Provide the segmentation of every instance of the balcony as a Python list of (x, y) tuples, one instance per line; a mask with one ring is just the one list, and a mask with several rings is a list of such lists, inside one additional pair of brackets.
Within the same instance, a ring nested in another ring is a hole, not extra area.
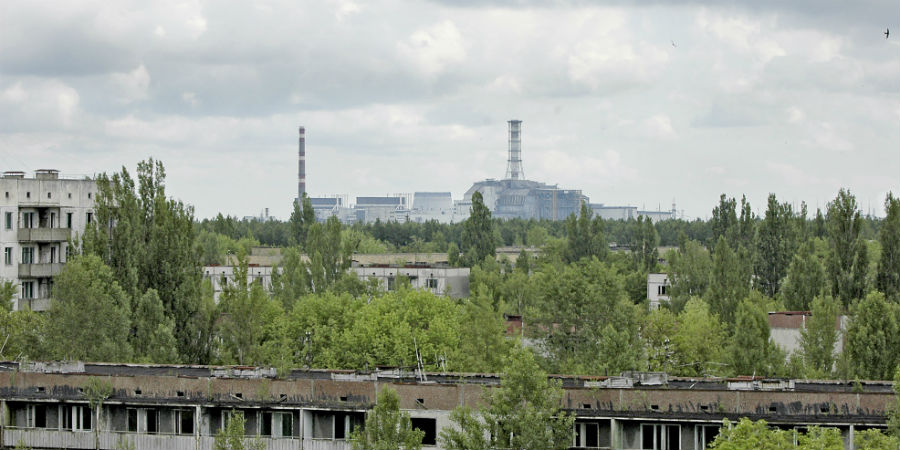
[(17, 231), (17, 239), (21, 242), (62, 242), (67, 240), (71, 235), (71, 228), (19, 228)]
[(21, 299), (17, 299), (18, 305), (18, 310), (28, 309), (39, 312), (42, 311), (46, 311), (50, 309), (51, 300), (50, 297), (39, 297), (41, 298)]
[[(4, 448), (13, 448), (20, 444), (30, 448), (104, 449), (134, 448), (144, 450), (199, 449), (213, 449), (214, 437), (206, 436), (159, 434), (147, 434), (101, 431), (74, 431), (51, 429), (3, 427), (2, 444)], [(326, 441), (279, 438), (262, 438), (258, 440), (263, 443), (263, 448), (267, 450), (292, 450), (301, 448), (315, 450), (350, 450), (350, 444), (346, 441)]]
[(39, 264), (18, 264), (18, 274), (19, 278), (43, 278), (56, 276), (61, 270), (64, 264), (60, 263), (43, 263)]

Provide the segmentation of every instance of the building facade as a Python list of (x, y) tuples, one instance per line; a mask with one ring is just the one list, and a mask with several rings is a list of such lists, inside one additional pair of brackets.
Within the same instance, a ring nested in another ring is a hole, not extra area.
[(0, 267), (0, 278), (13, 281), (19, 286), (18, 293), (13, 305), (13, 309), (45, 310), (49, 308), (54, 276), (58, 274), (67, 258), (68, 239), (77, 239), (84, 231), (86, 225), (93, 221), (94, 205), (97, 188), (96, 181), (89, 179), (62, 179), (57, 170), (46, 169), (36, 171), (33, 178), (26, 178), (25, 172), (6, 171), (0, 179), (0, 217), (0, 245), (3, 249), (3, 263)]
[(671, 284), (667, 273), (649, 273), (647, 276), (647, 297), (650, 309), (653, 310), (658, 309), (662, 302), (668, 302), (670, 299), (670, 294)]
[[(241, 366), (172, 366), (83, 363), (4, 362), (0, 364), (0, 436), (4, 449), (19, 445), (37, 449), (209, 449), (230, 415), (239, 414), (245, 418), (245, 435), (258, 439), (264, 449), (350, 450), (348, 438), (353, 428), (364, 425), (365, 414), (374, 404), (380, 390), (388, 387), (399, 393), (401, 409), (409, 413), (414, 427), (424, 431), (424, 449), (440, 449), (439, 432), (452, 424), (449, 413), (458, 406), (482, 407), (485, 392), (500, 385), (497, 375), (407, 372), (394, 369), (369, 372), (310, 370), (286, 370)], [(846, 448), (851, 449), (855, 432), (865, 428), (885, 429), (885, 410), (893, 399), (891, 382), (862, 382), (856, 386), (843, 382), (789, 380), (748, 377), (731, 379), (675, 378), (658, 373), (627, 373), (617, 377), (553, 376), (565, 389), (560, 406), (577, 417), (571, 435), (573, 449), (699, 450), (716, 438), (724, 418), (735, 421), (743, 417), (767, 420), (771, 426), (787, 429), (803, 429), (814, 424), (840, 429)], [(107, 387), (105, 398), (97, 395), (91, 386)]]

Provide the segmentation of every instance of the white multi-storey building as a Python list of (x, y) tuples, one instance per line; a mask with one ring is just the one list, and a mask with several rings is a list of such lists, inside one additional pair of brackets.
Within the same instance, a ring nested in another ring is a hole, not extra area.
[(13, 302), (13, 309), (44, 310), (48, 308), (54, 276), (58, 274), (66, 260), (69, 239), (75, 239), (82, 234), (87, 224), (93, 220), (95, 198), (97, 191), (96, 181), (89, 179), (60, 179), (58, 171), (50, 169), (36, 170), (33, 178), (26, 178), (24, 172), (14, 171), (4, 172), (0, 181), (0, 244), (3, 252), (3, 261), (0, 265), (0, 279), (14, 281), (19, 287), (17, 298)]

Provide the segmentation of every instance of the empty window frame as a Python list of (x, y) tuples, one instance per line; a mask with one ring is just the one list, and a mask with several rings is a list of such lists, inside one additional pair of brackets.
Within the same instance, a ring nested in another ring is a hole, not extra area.
[(34, 248), (29, 246), (24, 246), (26, 247), (22, 247), (22, 264), (34, 264)]
[(435, 278), (428, 278), (427, 281), (427, 288), (430, 289), (437, 289), (438, 287), (438, 280)]
[(32, 281), (21, 282), (21, 294), (22, 292), (21, 299), (34, 299), (34, 282)]
[(258, 435), (267, 437), (272, 436), (272, 431), (273, 413), (266, 411), (262, 411), (258, 413)]
[(421, 430), (425, 433), (422, 442), (423, 445), (436, 445), (436, 419), (430, 418), (411, 418), (411, 424), (413, 428)]
[(13, 213), (11, 212), (6, 212), (5, 215), (5, 229), (10, 230), (12, 229), (13, 225)]
[(70, 228), (71, 230), (73, 223), (73, 213), (71, 212), (67, 212), (66, 215), (66, 224), (67, 224), (66, 228)]
[(29, 428), (47, 428), (47, 405), (27, 405), (26, 410), (26, 417), (25, 426)]
[(274, 413), (273, 420), (274, 420), (273, 429), (280, 432), (277, 437), (293, 437), (293, 414), (288, 412), (280, 412), (278, 413)]
[(93, 220), (93, 213), (91, 212), (87, 212), (86, 215), (86, 224), (91, 224)]
[(76, 431), (89, 431), (92, 429), (91, 414), (91, 409), (87, 406), (79, 406), (61, 405), (59, 408), (61, 420), (61, 429)]
[(126, 410), (127, 412), (127, 431), (134, 433), (138, 432), (138, 410), (130, 408)]
[(194, 410), (190, 409), (179, 409), (181, 410), (176, 410), (175, 415), (176, 434), (189, 435), (194, 434)]
[(599, 424), (595, 422), (576, 422), (574, 426), (575, 428), (575, 436), (574, 447), (583, 448), (599, 448)]
[(159, 432), (159, 414), (158, 410), (154, 409), (146, 409), (146, 432), (150, 434), (155, 434)]
[(6, 247), (4, 250), (4, 261), (5, 265), (12, 265), (13, 263), (13, 248), (11, 247)]
[(33, 228), (36, 226), (35, 217), (35, 212), (22, 212), (22, 228)]
[(696, 443), (695, 448), (700, 448), (705, 449), (714, 441), (720, 430), (720, 425), (698, 425), (696, 428)]
[(681, 450), (680, 433), (680, 425), (641, 424), (641, 448), (644, 450)]

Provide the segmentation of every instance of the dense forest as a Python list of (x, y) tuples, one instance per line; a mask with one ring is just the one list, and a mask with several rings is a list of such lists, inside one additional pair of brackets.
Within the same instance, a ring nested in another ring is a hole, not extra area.
[[(344, 226), (335, 219), (317, 223), (308, 202), (295, 206), (289, 221), (241, 221), (224, 216), (196, 221), (191, 207), (167, 196), (163, 164), (150, 160), (139, 164), (134, 177), (126, 170), (98, 177), (97, 220), (74, 242), (68, 263), (56, 280), (49, 312), (11, 311), (10, 300), (17, 290), (8, 282), (0, 292), (7, 300), (0, 316), (3, 358), (267, 365), (282, 369), (301, 366), (364, 370), (382, 366), (414, 367), (418, 350), (427, 370), (500, 372), (517, 342), (536, 350), (535, 360), (546, 373), (617, 374), (624, 370), (653, 370), (688, 376), (761, 375), (851, 379), (892, 379), (900, 361), (900, 201), (889, 194), (885, 200), (886, 219), (863, 217), (852, 193), (841, 189), (824, 210), (796, 209), (770, 194), (763, 216), (755, 216), (747, 200), (722, 195), (709, 220), (604, 221), (583, 206), (581, 214), (560, 222), (492, 219), (479, 194), (474, 195), (471, 218), (460, 224), (379, 223)], [(400, 286), (390, 293), (346, 273), (353, 252), (447, 252), (450, 264), (471, 267), (469, 298), (456, 300)], [(210, 283), (200, 276), (203, 264), (222, 264), (231, 253), (246, 272), (248, 249), (258, 245), (283, 247), (283, 262), (269, 289), (238, 275), (215, 303)], [(801, 349), (789, 357), (770, 339), (767, 312), (779, 310), (813, 311), (801, 338)], [(646, 301), (647, 273), (666, 272), (671, 280), (671, 302), (651, 312)], [(521, 315), (526, 326), (524, 336), (507, 337), (504, 315)], [(498, 246), (528, 246), (540, 251), (522, 252), (515, 261), (494, 257)], [(840, 315), (848, 317), (844, 336), (833, 326)], [(844, 338), (844, 351), (837, 355), (833, 343)]]

